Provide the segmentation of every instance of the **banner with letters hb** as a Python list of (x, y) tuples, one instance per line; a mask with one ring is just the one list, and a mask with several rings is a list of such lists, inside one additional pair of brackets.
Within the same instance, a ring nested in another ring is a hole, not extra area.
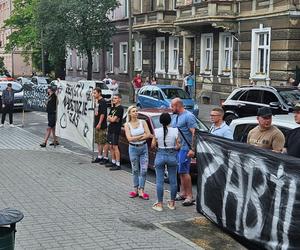
[(58, 136), (67, 139), (90, 149), (93, 149), (93, 125), (94, 117), (93, 102), (92, 93), (94, 88), (94, 84), (90, 82), (76, 82), (60, 81), (58, 88), (58, 102), (57, 111), (56, 134)]
[(198, 169), (197, 198), (197, 210), (219, 226), (236, 236), (252, 249), (300, 249), (300, 159), (262, 149), (249, 145), (228, 140), (202, 132), (197, 132), (197, 165)]

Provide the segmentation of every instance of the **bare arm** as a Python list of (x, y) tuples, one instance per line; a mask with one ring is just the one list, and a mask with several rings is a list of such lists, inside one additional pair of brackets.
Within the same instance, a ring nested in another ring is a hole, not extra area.
[(155, 149), (157, 144), (157, 140), (156, 140), (155, 136), (153, 136), (151, 144), (151, 148), (154, 149)]
[(176, 138), (176, 144), (175, 149), (177, 150), (181, 149), (179, 148), (181, 147), (179, 138)]
[(99, 121), (97, 125), (97, 128), (100, 128), (103, 121), (104, 121), (104, 116), (105, 118), (104, 114), (101, 114), (100, 117)]
[(192, 134), (192, 141), (191, 148), (188, 153), (188, 157), (193, 158), (195, 155), (195, 128), (190, 128), (190, 130)]
[(150, 132), (149, 128), (146, 122), (147, 121), (143, 121), (143, 125), (145, 133), (143, 135), (142, 140), (145, 140), (149, 138), (153, 138), (153, 136)]

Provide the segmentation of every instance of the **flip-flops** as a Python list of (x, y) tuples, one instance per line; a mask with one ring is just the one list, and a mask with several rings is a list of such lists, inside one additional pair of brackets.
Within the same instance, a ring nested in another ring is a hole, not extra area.
[(149, 195), (145, 193), (141, 194), (143, 195), (139, 195), (139, 199), (140, 198), (144, 200), (149, 200)]
[(187, 199), (189, 198), (185, 199), (182, 203), (183, 206), (190, 206), (194, 205), (194, 203), (193, 199)]
[(182, 196), (178, 193), (176, 196), (175, 201), (184, 201), (186, 198)]

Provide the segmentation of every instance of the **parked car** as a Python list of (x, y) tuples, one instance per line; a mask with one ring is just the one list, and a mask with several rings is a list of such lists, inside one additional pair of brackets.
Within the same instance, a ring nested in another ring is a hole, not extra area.
[(31, 78), (31, 82), (35, 85), (49, 85), (51, 81), (52, 80), (48, 77), (40, 76), (34, 76)]
[(18, 77), (16, 80), (16, 82), (20, 83), (22, 86), (27, 85), (33, 85), (33, 84), (29, 78), (23, 77)]
[(9, 76), (4, 75), (0, 75), (0, 81), (14, 81), (15, 79)]
[[(244, 118), (236, 119), (231, 122), (230, 126), (233, 132), (233, 136), (235, 141), (243, 142), (247, 142), (247, 138), (249, 131), (258, 125), (257, 117), (255, 116), (251, 116), (253, 117), (248, 117)], [(276, 115), (272, 117), (272, 124), (276, 126), (282, 131), (284, 135), (290, 130), (295, 128), (300, 127), (300, 125), (295, 122), (293, 113), (288, 113), (290, 114), (280, 115)]]
[(22, 109), (23, 107), (24, 98), (23, 94), (23, 90), (22, 85), (16, 82), (5, 81), (1, 81), (0, 84), (0, 107), (2, 110), (2, 92), (7, 88), (7, 84), (10, 83), (12, 84), (12, 89), (13, 89), (15, 93), (14, 98), (14, 109)]
[(102, 92), (102, 95), (106, 102), (108, 106), (111, 106), (111, 104), (113, 93), (103, 81), (90, 81), (82, 80), (78, 82), (95, 82), (95, 86), (100, 88)]
[[(174, 115), (170, 109), (155, 109), (151, 108), (153, 109), (143, 109), (139, 110), (139, 114), (138, 118), (146, 121), (152, 134), (154, 133), (154, 129), (157, 128), (161, 127), (161, 125), (159, 121), (159, 118), (162, 112), (169, 112), (173, 117)], [(119, 144), (121, 155), (121, 159), (127, 161), (127, 163), (130, 159), (129, 158), (128, 150), (129, 144), (127, 139), (125, 133), (124, 125), (126, 121), (126, 116), (124, 116), (123, 121), (123, 125), (120, 136)], [(154, 167), (155, 154), (155, 150), (151, 149), (150, 147), (151, 143), (151, 139), (148, 139), (149, 153), (149, 167), (153, 169)], [(198, 119), (197, 118), (198, 125), (198, 129), (202, 131), (208, 131), (208, 129), (206, 125)], [(192, 175), (196, 175), (194, 174), (197, 173), (196, 162), (194, 158), (192, 161), (191, 169)]]
[(286, 114), (290, 112), (295, 104), (300, 101), (300, 90), (296, 87), (282, 87), (260, 86), (245, 86), (234, 90), (222, 105), (225, 113), (224, 119), (228, 125), (233, 120), (239, 118), (251, 116), (256, 116), (258, 108), (263, 107), (271, 107), (273, 114)]
[(150, 86), (145, 86), (140, 89), (137, 95), (137, 106), (140, 108), (170, 108), (171, 103), (172, 99), (178, 97), (182, 99), (184, 104), (185, 108), (193, 113), (197, 118), (199, 113), (199, 108), (192, 98), (190, 98), (189, 94), (180, 88), (175, 86), (169, 85), (148, 85)]

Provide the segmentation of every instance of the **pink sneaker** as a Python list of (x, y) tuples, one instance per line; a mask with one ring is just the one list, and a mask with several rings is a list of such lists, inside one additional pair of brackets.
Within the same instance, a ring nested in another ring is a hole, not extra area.
[(129, 193), (129, 197), (132, 198), (136, 198), (138, 196), (138, 192), (133, 191)]

